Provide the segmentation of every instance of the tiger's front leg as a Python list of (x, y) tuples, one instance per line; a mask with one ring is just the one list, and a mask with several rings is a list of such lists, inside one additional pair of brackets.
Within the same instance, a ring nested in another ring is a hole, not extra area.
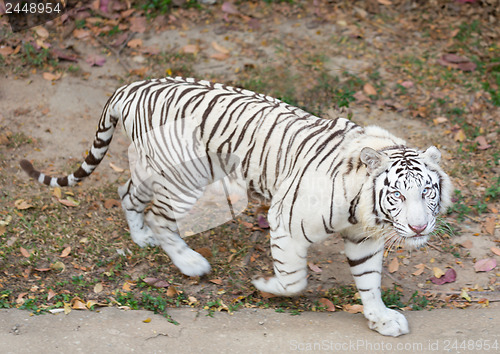
[(369, 328), (375, 330), (384, 335), (391, 336), (398, 336), (404, 334), (409, 333), (409, 328), (408, 323), (404, 315), (394, 310), (387, 308), (383, 302), (381, 296), (381, 282), (382, 264), (384, 248), (384, 239), (365, 239), (360, 242), (352, 241), (345, 237), (345, 253), (347, 257), (351, 272), (353, 276), (363, 304), (365, 317), (369, 320)]

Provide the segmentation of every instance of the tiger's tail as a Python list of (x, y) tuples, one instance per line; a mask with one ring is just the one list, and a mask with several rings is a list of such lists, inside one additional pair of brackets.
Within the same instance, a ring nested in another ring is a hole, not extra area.
[(113, 136), (119, 118), (110, 114), (109, 106), (113, 97), (111, 97), (106, 104), (103, 110), (92, 146), (88, 154), (77, 170), (71, 174), (63, 177), (51, 177), (35, 169), (31, 162), (24, 159), (20, 161), (21, 168), (31, 177), (37, 180), (41, 183), (54, 187), (72, 186), (76, 184), (93, 173), (93, 172), (101, 162), (107, 152)]

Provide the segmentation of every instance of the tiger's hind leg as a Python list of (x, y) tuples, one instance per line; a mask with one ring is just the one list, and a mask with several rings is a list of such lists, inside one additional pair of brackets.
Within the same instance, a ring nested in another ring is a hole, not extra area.
[(173, 200), (166, 189), (156, 191), (151, 210), (146, 215), (146, 222), (151, 228), (158, 243), (168, 255), (171, 259), (174, 265), (184, 274), (190, 276), (200, 276), (209, 272), (211, 268), (209, 262), (200, 254), (191, 249), (181, 237), (178, 232), (178, 228), (176, 220), (188, 212), (197, 200), (197, 195), (189, 200)]
[(151, 186), (146, 183), (142, 183), (138, 186), (134, 185), (131, 178), (126, 183), (118, 188), (118, 192), (121, 199), (122, 208), (123, 208), (129, 228), (132, 240), (141, 247), (158, 245), (158, 243), (151, 228), (144, 222), (144, 210), (152, 198)]
[(384, 335), (391, 336), (398, 336), (404, 334), (409, 333), (409, 328), (408, 323), (404, 315), (395, 310), (387, 308), (383, 302), (381, 296), (381, 283), (382, 263), (384, 248), (384, 239), (366, 239), (361, 242), (357, 241), (350, 241), (348, 237), (345, 238), (345, 252), (347, 259), (364, 307), (364, 314), (369, 322), (369, 328), (375, 330)]

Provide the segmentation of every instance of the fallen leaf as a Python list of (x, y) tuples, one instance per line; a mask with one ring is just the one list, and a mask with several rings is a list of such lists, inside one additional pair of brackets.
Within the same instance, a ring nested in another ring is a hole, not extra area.
[(69, 303), (64, 303), (64, 311), (65, 315), (68, 315), (71, 311), (71, 304)]
[(61, 258), (65, 258), (66, 257), (70, 254), (71, 250), (71, 247), (69, 246), (65, 248), (62, 252), (60, 256)]
[(34, 268), (35, 271), (42, 272), (46, 272), (52, 270), (51, 268)]
[(433, 271), (434, 277), (439, 279), (440, 278), (445, 274), (441, 269), (437, 267), (433, 267)]
[(452, 268), (450, 268), (441, 277), (434, 277), (436, 276), (430, 278), (431, 282), (438, 285), (442, 285), (442, 284), (454, 282), (456, 279), (456, 271)]
[(193, 305), (198, 303), (198, 301), (195, 297), (191, 296), (188, 296), (188, 299), (189, 305)]
[(223, 281), (221, 279), (217, 278), (218, 279), (214, 279), (208, 280), (211, 282), (218, 285), (223, 285)]
[(500, 256), (500, 249), (496, 247), (491, 247), (490, 250), (496, 255)]
[(363, 91), (368, 95), (370, 96), (373, 95), (377, 95), (377, 92), (375, 88), (370, 83), (366, 83), (363, 87)]
[(20, 247), (20, 251), (23, 256), (27, 258), (29, 258), (31, 254), (24, 248), (22, 247)]
[(105, 64), (106, 60), (106, 58), (98, 55), (90, 55), (84, 60), (91, 66), (102, 66)]
[(145, 323), (150, 323), (151, 322), (151, 318), (149, 317), (147, 318), (141, 322)]
[(129, 21), (131, 25), (129, 29), (132, 32), (143, 33), (146, 31), (146, 27), (147, 23), (146, 19), (143, 15), (138, 17), (133, 17), (129, 19)]
[(53, 193), (53, 194), (57, 199), (61, 199), (62, 197), (62, 193), (61, 188), (57, 187), (55, 187)]
[(402, 83), (401, 81), (401, 86), (402, 86), (407, 89), (412, 88), (414, 85), (415, 84), (411, 81), (403, 81)]
[(418, 269), (414, 272), (411, 274), (417, 276), (422, 274), (424, 272), (425, 268), (425, 264), (422, 263), (414, 266), (414, 267)]
[(394, 273), (394, 272), (398, 271), (399, 267), (399, 262), (397, 258), (398, 257), (394, 257), (390, 263), (389, 262), (388, 269), (389, 273)]
[(486, 258), (488, 259), (483, 259), (478, 261), (474, 264), (474, 268), (476, 272), (485, 272), (489, 271), (493, 269), (497, 266), (497, 263), (495, 259), (493, 258)]
[(50, 289), (48, 291), (47, 300), (51, 300), (53, 297), (57, 295), (56, 291), (55, 293), (54, 290)]
[(95, 284), (93, 291), (96, 293), (99, 293), (103, 291), (103, 285), (102, 283), (99, 283)]
[(229, 54), (225, 53), (214, 53), (210, 55), (210, 58), (222, 61), (227, 59), (231, 56)]
[(203, 247), (195, 249), (195, 251), (202, 255), (205, 258), (211, 258), (212, 256), (212, 251), (207, 247)]
[(436, 124), (442, 124), (448, 122), (448, 118), (444, 117), (438, 117), (434, 119), (433, 118), (433, 122)]
[(83, 39), (91, 36), (91, 32), (89, 30), (79, 29), (75, 29), (73, 32), (73, 36), (77, 39)]
[(181, 48), (181, 51), (186, 54), (196, 54), (199, 50), (199, 49), (198, 45), (190, 44), (188, 44)]
[(270, 293), (262, 291), (260, 291), (261, 296), (265, 299), (267, 299), (277, 297), (277, 295)]
[(22, 292), (24, 293), (20, 293), (16, 299), (17, 300), (15, 300), (17, 304), (22, 304), (26, 301), (22, 298), (28, 294), (27, 292)]
[(42, 75), (43, 78), (48, 81), (55, 81), (61, 78), (62, 77), (62, 73), (60, 72), (55, 74), (48, 72), (44, 72)]
[(56, 48), (55, 48), (51, 50), (51, 52), (52, 56), (56, 57), (61, 60), (64, 60), (72, 62), (78, 62), (78, 56), (75, 54), (60, 50)]
[(462, 241), (461, 246), (467, 249), (472, 249), (473, 247), (473, 242), (471, 240), (467, 240), (463, 242)]
[(15, 207), (19, 210), (23, 210), (34, 207), (23, 199), (19, 199), (14, 202)]
[(77, 310), (87, 310), (87, 306), (86, 305), (83, 301), (83, 300), (77, 297), (76, 297), (71, 300), (71, 308)]
[(494, 216), (490, 216), (492, 217), (487, 218), (483, 226), (485, 231), (490, 235), (494, 235), (496, 223), (496, 217)]
[(230, 14), (236, 15), (240, 13), (239, 12), (236, 8), (233, 3), (227, 1), (223, 3), (221, 8), (223, 12)]
[(121, 202), (119, 200), (113, 199), (108, 199), (104, 202), (104, 206), (106, 209), (110, 209), (114, 207), (119, 207), (121, 206)]
[(358, 313), (362, 313), (363, 311), (363, 305), (356, 304), (350, 305), (351, 304), (347, 304), (343, 306), (343, 311), (345, 311), (352, 314)]
[(464, 129), (459, 129), (457, 133), (455, 134), (454, 139), (455, 141), (462, 142), (466, 140), (466, 136), (463, 130)]
[(467, 289), (462, 289), (460, 296), (462, 298), (466, 299), (467, 301), (471, 301), (471, 299), (466, 290)]
[(65, 199), (59, 199), (58, 202), (66, 206), (71, 207), (76, 207), (80, 205), (80, 202), (75, 200), (74, 198), (68, 197)]
[(63, 262), (59, 261), (57, 261), (50, 265), (50, 269), (63, 271), (65, 270), (65, 266)]
[(258, 226), (263, 229), (266, 229), (270, 227), (267, 218), (265, 216), (260, 214), (259, 216), (258, 214)]
[(336, 310), (334, 305), (329, 299), (325, 298), (320, 298), (318, 301), (318, 302), (321, 306), (326, 308), (326, 311), (333, 312)]
[(143, 44), (143, 43), (142, 39), (131, 39), (127, 44), (128, 47), (133, 48), (137, 48), (142, 46)]
[(313, 263), (312, 262), (308, 262), (308, 266), (313, 272), (317, 273), (321, 273), (322, 271), (322, 269)]
[(474, 141), (478, 144), (477, 148), (480, 150), (485, 150), (491, 147), (491, 145), (487, 143), (487, 142), (484, 136), (478, 136)]
[(132, 290), (131, 288), (132, 284), (127, 281), (125, 281), (122, 286), (122, 288), (124, 291), (128, 291), (127, 292)]
[(112, 163), (109, 163), (109, 166), (116, 172), (121, 173), (125, 171), (124, 169)]
[(12, 54), (14, 51), (15, 50), (11, 47), (7, 46), (0, 46), (0, 55), (5, 56)]
[(386, 6), (392, 5), (392, 2), (389, 0), (377, 0), (378, 2), (379, 3), (383, 5), (388, 5)]
[(93, 300), (88, 300), (85, 305), (87, 309), (91, 309), (92, 307), (96, 305), (100, 305), (97, 301)]
[(34, 28), (35, 32), (40, 38), (45, 39), (49, 37), (49, 32), (42, 26), (38, 26)]
[(212, 41), (211, 46), (217, 51), (224, 54), (228, 54), (231, 52), (228, 49), (220, 45), (214, 41)]
[(179, 293), (175, 287), (173, 286), (169, 286), (167, 290), (166, 295), (169, 297), (173, 297), (178, 295)]

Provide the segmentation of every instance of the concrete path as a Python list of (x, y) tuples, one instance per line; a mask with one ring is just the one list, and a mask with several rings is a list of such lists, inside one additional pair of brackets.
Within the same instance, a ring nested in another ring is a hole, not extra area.
[[(351, 314), (343, 312), (325, 313), (306, 312), (296, 316), (271, 310), (251, 309), (240, 310), (232, 314), (216, 313), (210, 318), (206, 310), (172, 309), (168, 313), (181, 324), (174, 325), (161, 316), (147, 311), (125, 311), (114, 308), (105, 308), (98, 311), (73, 311), (67, 314), (31, 316), (29, 312), (14, 309), (0, 310), (0, 353), (201, 353), (276, 353), (299, 352), (390, 353), (500, 353), (500, 307), (488, 309), (442, 310), (406, 312), (412, 333), (398, 338), (384, 337), (368, 329), (366, 321), (361, 314)], [(148, 318), (152, 320), (148, 323), (142, 322)]]

